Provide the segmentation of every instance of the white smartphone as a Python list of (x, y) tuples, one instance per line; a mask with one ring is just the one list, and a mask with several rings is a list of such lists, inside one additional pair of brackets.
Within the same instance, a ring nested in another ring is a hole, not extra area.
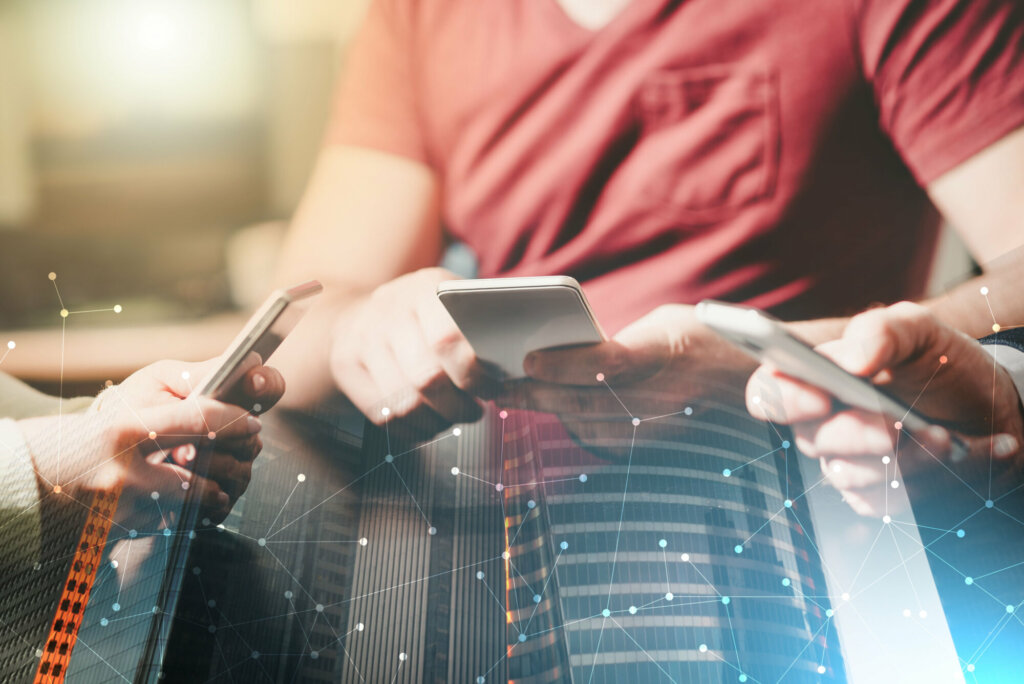
[[(709, 300), (697, 304), (696, 313), (698, 320), (760, 362), (768, 362), (783, 373), (827, 392), (846, 405), (864, 410), (881, 413), (900, 422), (903, 428), (913, 433), (919, 433), (932, 425), (930, 421), (914, 411), (903, 402), (889, 395), (866, 379), (851, 374), (815, 350), (806, 342), (789, 332), (780, 321), (758, 309)], [(954, 461), (962, 460), (967, 454), (966, 447), (955, 437), (951, 456)]]
[(320, 293), (323, 289), (320, 282), (313, 280), (287, 289), (275, 291), (253, 315), (220, 358), (221, 362), (215, 370), (200, 380), (191, 394), (218, 398), (231, 389), (238, 380), (253, 367), (265, 363), (306, 311), (295, 304)]
[(567, 275), (536, 277), (456, 280), (442, 282), (437, 289), (437, 295), (473, 348), (480, 360), (504, 379), (524, 378), (523, 362), (527, 354), (540, 349), (600, 343), (606, 339), (578, 282)]

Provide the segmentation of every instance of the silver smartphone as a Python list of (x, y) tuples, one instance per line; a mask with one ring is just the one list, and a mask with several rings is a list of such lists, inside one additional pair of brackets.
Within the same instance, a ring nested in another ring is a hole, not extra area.
[(296, 304), (320, 293), (323, 289), (320, 282), (314, 280), (286, 289), (275, 291), (253, 315), (220, 358), (220, 362), (216, 369), (200, 380), (193, 390), (192, 395), (219, 397), (233, 388), (236, 382), (250, 369), (266, 362), (304, 313), (304, 309)]
[[(704, 299), (696, 306), (696, 315), (698, 320), (760, 362), (768, 362), (783, 373), (827, 392), (846, 405), (886, 415), (900, 422), (903, 428), (913, 433), (919, 433), (932, 425), (930, 421), (914, 411), (904, 403), (886, 393), (866, 379), (853, 375), (813, 349), (808, 343), (789, 332), (779, 320), (757, 309)], [(951, 456), (954, 461), (965, 459), (967, 452), (964, 444), (955, 438)]]
[(548, 348), (600, 343), (606, 339), (578, 282), (567, 276), (533, 277), (455, 280), (442, 282), (437, 289), (437, 295), (482, 362), (503, 379), (524, 378), (523, 361), (529, 352)]

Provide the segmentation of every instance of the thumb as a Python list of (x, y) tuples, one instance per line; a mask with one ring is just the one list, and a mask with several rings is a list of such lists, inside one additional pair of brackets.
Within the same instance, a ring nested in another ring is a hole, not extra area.
[(871, 377), (886, 369), (906, 362), (933, 345), (938, 328), (937, 322), (925, 307), (909, 302), (901, 302), (888, 307), (871, 310), (853, 317), (847, 325), (841, 338), (820, 346), (819, 351), (830, 358), (850, 373), (864, 377)]

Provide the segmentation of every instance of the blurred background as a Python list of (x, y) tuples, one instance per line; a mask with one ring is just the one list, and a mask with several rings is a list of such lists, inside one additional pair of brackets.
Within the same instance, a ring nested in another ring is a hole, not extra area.
[[(251, 308), (264, 295), (279, 237), (301, 194), (321, 138), (346, 46), (369, 0), (0, 0), (0, 327), (17, 345), (0, 368), (47, 386), (60, 372), (59, 328), (67, 323), (65, 378), (73, 385), (118, 375), (157, 356), (215, 354), (233, 335), (238, 318), (218, 324), (218, 314)], [(58, 317), (61, 307), (48, 274), (54, 271), (66, 308), (73, 312), (122, 306), (122, 312)]]
[[(345, 50), (370, 0), (0, 0), (0, 336), (16, 343), (0, 367), (47, 390), (71, 394), (94, 391), (105, 379), (119, 380), (134, 369), (159, 358), (201, 359), (219, 353), (265, 294), (282, 233), (300, 197), (320, 143)], [(971, 266), (961, 247), (947, 239), (940, 253), (933, 291), (968, 276)], [(47, 276), (56, 273), (60, 297)], [(61, 319), (62, 306), (73, 314)]]

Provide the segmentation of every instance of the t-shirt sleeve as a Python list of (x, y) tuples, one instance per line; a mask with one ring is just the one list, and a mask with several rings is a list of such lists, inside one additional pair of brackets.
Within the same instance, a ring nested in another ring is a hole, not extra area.
[(919, 182), (925, 185), (1024, 124), (1024, 4), (1019, 0), (862, 0), (857, 17), (863, 68), (874, 89), (882, 126)]
[(346, 57), (344, 71), (335, 95), (332, 113), (325, 140), (327, 145), (353, 145), (372, 148), (426, 163), (426, 154), (421, 131), (414, 66), (414, 8), (416, 3), (411, 0), (373, 0)]

